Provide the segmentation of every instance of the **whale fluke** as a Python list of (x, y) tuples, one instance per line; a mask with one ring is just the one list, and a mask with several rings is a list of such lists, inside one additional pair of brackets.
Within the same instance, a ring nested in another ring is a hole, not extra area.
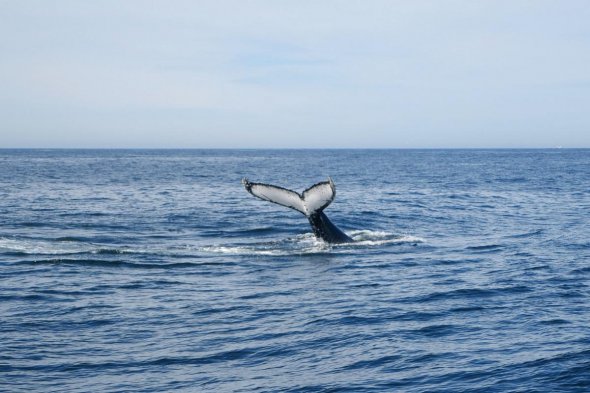
[(334, 200), (336, 193), (336, 188), (334, 183), (331, 178), (326, 181), (315, 184), (307, 189), (301, 194), (296, 192), (282, 187), (261, 183), (254, 183), (245, 178), (241, 181), (247, 191), (251, 194), (263, 200), (271, 202), (297, 211), (305, 215), (308, 219), (315, 235), (327, 242), (332, 243), (337, 243), (350, 242), (353, 240), (335, 226), (322, 211)]
[(336, 191), (334, 183), (331, 179), (316, 184), (305, 190), (301, 195), (294, 191), (282, 187), (260, 183), (251, 183), (245, 177), (242, 182), (248, 192), (261, 199), (275, 203), (295, 210), (307, 216), (324, 209), (334, 200)]

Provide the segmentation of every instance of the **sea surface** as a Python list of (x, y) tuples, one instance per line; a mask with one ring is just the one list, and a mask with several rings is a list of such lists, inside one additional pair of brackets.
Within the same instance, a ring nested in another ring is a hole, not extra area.
[[(0, 150), (0, 392), (590, 392), (590, 150), (551, 149), (547, 150)], [(315, 240), (304, 215), (252, 197), (239, 182), (243, 177), (300, 191), (331, 176), (337, 186), (337, 198), (325, 211), (332, 221), (356, 240), (353, 244), (331, 245)]]

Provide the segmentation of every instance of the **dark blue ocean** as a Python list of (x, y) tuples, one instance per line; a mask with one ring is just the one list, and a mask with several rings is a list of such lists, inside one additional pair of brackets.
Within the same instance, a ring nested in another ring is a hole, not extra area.
[[(590, 150), (538, 150), (0, 150), (0, 391), (16, 392), (590, 392)], [(331, 246), (314, 239), (306, 218), (297, 212), (251, 197), (239, 183), (243, 177), (300, 191), (331, 176), (337, 185), (337, 198), (325, 211), (332, 221), (355, 239), (355, 243)]]

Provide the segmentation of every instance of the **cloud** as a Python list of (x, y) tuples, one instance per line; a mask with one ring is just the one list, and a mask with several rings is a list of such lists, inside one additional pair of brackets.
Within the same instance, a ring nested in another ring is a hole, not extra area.
[(54, 3), (28, 2), (0, 4), (0, 50), (4, 56), (0, 68), (0, 134), (6, 147), (49, 144), (48, 131), (54, 135), (54, 145), (114, 146), (249, 147), (379, 147), (552, 146), (557, 132), (569, 138), (560, 145), (590, 146), (589, 121), (583, 104), (590, 98), (587, 71), (590, 67), (588, 12), (584, 2), (419, 1), (415, 2), (372, 1), (368, 2), (247, 1), (99, 2), (58, 1)]

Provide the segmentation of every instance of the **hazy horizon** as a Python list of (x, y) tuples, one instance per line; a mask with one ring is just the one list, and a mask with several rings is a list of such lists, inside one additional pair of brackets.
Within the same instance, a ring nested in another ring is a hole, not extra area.
[(484, 151), (493, 150), (590, 150), (590, 147), (561, 147), (556, 147), (260, 147), (166, 147), (0, 147), (0, 151), (21, 150), (122, 150), (181, 150), (185, 150), (189, 151), (194, 150), (233, 150), (237, 151), (246, 150), (343, 150), (442, 150), (480, 150)]
[(83, 148), (212, 149), (385, 148), (389, 149), (590, 148), (590, 73), (590, 8), (585, 1), (541, 1), (416, 1), (322, 2), (218, 1), (124, 2), (28, 1), (0, 4), (0, 148)]

